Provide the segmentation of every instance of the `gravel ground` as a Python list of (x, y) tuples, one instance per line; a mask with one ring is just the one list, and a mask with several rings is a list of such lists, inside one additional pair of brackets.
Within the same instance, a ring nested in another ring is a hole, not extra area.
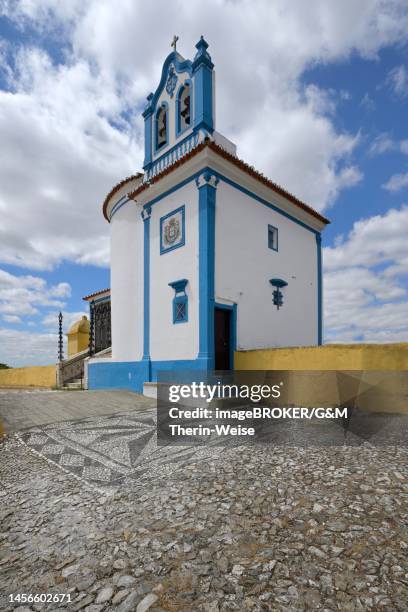
[[(0, 538), (0, 610), (66, 610), (137, 612), (170, 610), (216, 612), (220, 611), (297, 610), (408, 610), (408, 579), (406, 531), (407, 517), (407, 449), (395, 447), (274, 448), (258, 447), (226, 448), (221, 458), (197, 460), (165, 476), (155, 472), (148, 481), (119, 489), (112, 495), (104, 495), (32, 452), (12, 436), (0, 444)], [(72, 604), (9, 604), (10, 593), (70, 593)]]

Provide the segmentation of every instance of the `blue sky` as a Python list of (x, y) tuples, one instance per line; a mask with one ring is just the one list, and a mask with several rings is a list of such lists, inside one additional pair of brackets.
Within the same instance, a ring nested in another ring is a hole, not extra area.
[(3, 2), (0, 7), (0, 130), (3, 154), (0, 164), (0, 361), (16, 365), (53, 362), (56, 354), (56, 314), (62, 309), (66, 328), (86, 310), (82, 296), (109, 286), (109, 228), (100, 211), (104, 196), (117, 181), (141, 169), (143, 154), (141, 110), (147, 93), (155, 89), (174, 31), (180, 36), (179, 51), (191, 58), (195, 43), (202, 33), (208, 40), (217, 75), (217, 130), (238, 144), (239, 156), (328, 216), (332, 222), (323, 235), (325, 275), (325, 342), (375, 342), (408, 341), (408, 251), (406, 238), (408, 231), (408, 13), (406, 2), (393, 0), (329, 3), (318, 0), (309, 3), (259, 0), (256, 5), (248, 0), (200, 3), (131, 2), (27, 0)]

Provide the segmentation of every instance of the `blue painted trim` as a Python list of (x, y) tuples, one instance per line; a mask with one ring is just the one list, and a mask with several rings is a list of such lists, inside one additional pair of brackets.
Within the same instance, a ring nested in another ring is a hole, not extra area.
[[(169, 142), (169, 124), (170, 126), (169, 117), (169, 107), (167, 102), (163, 101), (160, 106), (155, 112), (154, 129), (154, 149), (155, 153), (162, 150), (168, 146)], [(158, 147), (158, 140), (159, 136), (158, 131), (158, 114), (163, 110), (165, 111), (166, 119), (166, 141)]]
[[(174, 289), (175, 293), (173, 300), (173, 324), (176, 324), (188, 322), (188, 297), (186, 293), (186, 287), (188, 283), (188, 279), (182, 279), (171, 282), (167, 284)], [(180, 303), (184, 304), (184, 314), (183, 318), (179, 319), (177, 315), (178, 305)]]
[(178, 190), (196, 179), (198, 175), (202, 173), (202, 169), (189, 177), (185, 179), (173, 187), (164, 192), (155, 198), (154, 198), (144, 205), (144, 207), (148, 206), (152, 206), (160, 201), (164, 198)]
[(230, 185), (271, 209), (301, 226), (316, 235), (320, 234), (319, 231), (309, 226), (295, 217), (279, 208), (275, 205), (258, 196), (258, 195), (245, 188), (209, 167), (205, 167), (203, 168), (174, 186), (159, 196), (149, 201), (148, 205), (152, 206), (167, 196), (176, 191), (198, 177), (198, 176), (207, 171), (215, 176), (220, 180)]
[(195, 379), (199, 379), (207, 373), (207, 369), (205, 360), (199, 359), (195, 359), (191, 360), (175, 360), (153, 361), (151, 363), (151, 381), (157, 381), (158, 374), (161, 372), (185, 372), (183, 373), (194, 372), (199, 374)]
[(148, 180), (155, 175), (150, 173), (153, 171), (160, 172), (177, 161), (183, 156), (194, 149), (199, 143), (200, 134), (192, 131), (184, 138), (178, 141), (161, 155), (157, 157), (150, 163), (144, 167)]
[(192, 73), (192, 62), (189, 60), (180, 60), (181, 56), (176, 52), (171, 52), (167, 57), (163, 64), (161, 78), (158, 86), (155, 92), (150, 99), (150, 101), (148, 97), (148, 105), (145, 112), (149, 109), (153, 109), (154, 110), (158, 100), (165, 87), (168, 75), (168, 71), (171, 64), (173, 64), (177, 73), (187, 72), (191, 77)]
[[(162, 255), (181, 247), (185, 245), (185, 205), (183, 205), (168, 213), (160, 218), (160, 255)], [(166, 219), (178, 213), (181, 212), (182, 218), (182, 236), (180, 242), (172, 246), (165, 248), (162, 243), (162, 231), (163, 225)]]
[(317, 313), (318, 321), (318, 344), (319, 346), (323, 344), (323, 303), (322, 270), (322, 245), (321, 234), (317, 232), (316, 236), (317, 254), (317, 307), (318, 315)]
[(191, 360), (178, 360), (156, 361), (145, 360), (130, 362), (116, 362), (112, 361), (108, 362), (90, 363), (88, 367), (88, 386), (90, 390), (115, 389), (127, 389), (139, 393), (143, 393), (143, 383), (151, 381), (156, 382), (159, 372), (182, 372), (186, 374), (187, 378), (185, 382), (189, 380), (188, 373), (196, 373), (192, 380), (202, 379), (206, 375), (207, 371), (205, 360), (199, 359)]
[(214, 131), (213, 104), (213, 65), (209, 53), (207, 52), (208, 44), (202, 36), (196, 45), (197, 52), (194, 58), (192, 66), (195, 93), (194, 100), (194, 131), (204, 129), (211, 133)]
[(125, 204), (130, 201), (127, 196), (128, 195), (125, 195), (114, 205), (112, 209), (109, 217), (109, 221), (111, 221), (112, 218), (115, 213)]
[[(215, 222), (216, 188), (210, 184), (211, 174), (205, 172), (196, 180), (199, 193), (199, 351), (198, 356), (206, 365), (204, 369), (214, 369), (215, 359), (214, 336), (215, 271)], [(200, 178), (205, 182), (200, 185)]]
[(143, 390), (143, 383), (150, 380), (150, 372), (149, 363), (145, 361), (138, 361), (136, 362), (111, 362), (89, 363), (88, 370), (88, 388), (91, 390), (114, 389), (125, 389), (141, 393)]
[(184, 293), (185, 295), (185, 290), (187, 283), (188, 285), (188, 280), (186, 279), (180, 279), (180, 280), (169, 282), (168, 285), (173, 288), (176, 294), (179, 293)]
[(143, 298), (144, 302), (144, 316), (143, 339), (143, 360), (147, 365), (147, 369), (149, 376), (145, 381), (150, 381), (150, 229), (151, 207), (145, 207), (142, 213), (142, 218), (144, 222), (144, 294)]
[(201, 65), (205, 65), (212, 69), (213, 69), (214, 65), (212, 62), (211, 57), (207, 50), (209, 46), (206, 40), (201, 36), (195, 47), (197, 51), (194, 58), (192, 66), (193, 72)]
[(103, 302), (110, 301), (110, 295), (109, 295), (102, 298), (90, 300), (88, 303), (89, 303), (89, 305), (93, 303), (94, 304)]
[(230, 355), (229, 359), (230, 363), (230, 369), (234, 369), (234, 356), (237, 349), (237, 303), (230, 305), (215, 302), (215, 309), (226, 310), (231, 312), (230, 323)]
[(221, 174), (208, 168), (208, 170), (224, 182), (230, 185), (266, 206), (272, 209), (278, 213), (310, 231), (316, 235), (321, 233), (319, 231), (309, 226), (305, 223), (299, 220), (295, 217), (279, 208), (275, 205), (262, 198), (256, 194), (245, 188)]
[(152, 118), (153, 114), (151, 109), (149, 109), (143, 113), (144, 120), (145, 136), (145, 151), (144, 166), (148, 165), (152, 160)]
[[(277, 252), (278, 252), (279, 248), (278, 249), (279, 241), (279, 233), (278, 228), (270, 224), (268, 224), (268, 248)], [(273, 246), (271, 246), (269, 233), (270, 235), (270, 230), (275, 230), (276, 232), (276, 248)]]
[[(193, 116), (193, 112), (194, 108), (193, 103), (193, 87), (191, 79), (186, 79), (179, 87), (176, 99), (176, 136), (177, 138), (182, 134), (193, 127), (194, 123)], [(190, 92), (190, 125), (186, 125), (182, 130), (181, 127), (181, 113), (180, 100), (186, 86), (189, 86)]]
[(213, 71), (205, 65), (200, 65), (194, 75), (194, 89), (195, 93), (194, 100), (194, 131), (196, 132), (201, 129), (207, 130), (211, 135), (214, 131), (213, 110)]

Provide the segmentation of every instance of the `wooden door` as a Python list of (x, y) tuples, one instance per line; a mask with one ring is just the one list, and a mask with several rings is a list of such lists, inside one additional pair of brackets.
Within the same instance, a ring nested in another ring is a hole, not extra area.
[(225, 309), (215, 308), (215, 370), (229, 370), (231, 366), (231, 312)]

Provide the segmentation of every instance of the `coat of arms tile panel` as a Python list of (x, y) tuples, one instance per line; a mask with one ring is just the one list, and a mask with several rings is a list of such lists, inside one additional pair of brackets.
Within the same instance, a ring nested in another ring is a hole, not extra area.
[(185, 207), (181, 205), (181, 207), (160, 218), (160, 250), (161, 254), (166, 253), (166, 252), (182, 246), (185, 244)]

